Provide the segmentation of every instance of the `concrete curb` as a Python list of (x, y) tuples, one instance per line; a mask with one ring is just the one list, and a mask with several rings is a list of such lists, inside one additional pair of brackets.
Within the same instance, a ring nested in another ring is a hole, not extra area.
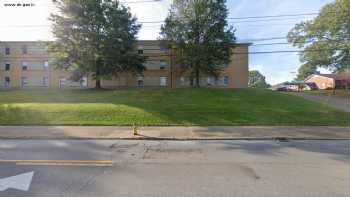
[(171, 140), (175, 141), (224, 140), (274, 140), (278, 141), (299, 140), (350, 140), (350, 127), (285, 127), (281, 126), (275, 127), (262, 126), (222, 127), (218, 126), (216, 127), (138, 127), (138, 135), (134, 136), (132, 127), (112, 127), (94, 126), (90, 127), (80, 126), (20, 126), (0, 126), (0, 139), (5, 140)]
[(144, 141), (282, 141), (280, 142), (287, 141), (350, 141), (350, 138), (310, 138), (306, 137), (302, 138), (290, 137), (247, 137), (225, 138), (168, 138), (146, 137), (136, 137), (132, 138), (128, 137), (124, 138), (117, 138), (113, 137), (109, 138), (99, 138), (89, 137), (85, 138), (75, 137), (60, 137), (58, 138), (52, 137), (3, 137), (0, 136), (0, 140), (34, 140), (38, 141), (45, 140), (77, 140), (75, 141), (83, 140), (103, 140), (101, 141), (108, 140), (113, 140)]

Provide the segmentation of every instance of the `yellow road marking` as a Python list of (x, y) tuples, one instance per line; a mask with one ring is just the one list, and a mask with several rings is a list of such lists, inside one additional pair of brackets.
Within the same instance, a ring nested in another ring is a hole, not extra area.
[(23, 166), (54, 166), (83, 166), (100, 167), (111, 167), (114, 165), (112, 164), (102, 164), (84, 163), (53, 163), (34, 163), (26, 162), (22, 162), (20, 163), (16, 163), (16, 165)]
[(42, 166), (94, 166), (96, 167), (113, 166), (113, 161), (107, 160), (0, 160), (0, 164), (3, 163), (9, 163), (19, 165), (23, 165)]

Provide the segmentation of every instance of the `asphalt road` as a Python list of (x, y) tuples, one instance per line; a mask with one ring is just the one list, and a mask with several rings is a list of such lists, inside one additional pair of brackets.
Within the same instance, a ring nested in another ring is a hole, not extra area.
[[(11, 188), (0, 193), (0, 197), (110, 197), (114, 196), (149, 197), (169, 197), (173, 196), (190, 197), (217, 196), (258, 197), (288, 197), (350, 197), (350, 141), (299, 141), (287, 142), (265, 141), (100, 141), (44, 141), (19, 140), (15, 141), (0, 141), (0, 188), (9, 183), (6, 178), (24, 173), (35, 172), (28, 191), (22, 191)], [(16, 186), (21, 180), (12, 180), (11, 184)]]

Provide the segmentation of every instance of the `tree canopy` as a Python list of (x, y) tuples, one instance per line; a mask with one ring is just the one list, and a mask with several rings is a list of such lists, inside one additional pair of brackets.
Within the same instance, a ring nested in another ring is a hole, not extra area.
[(288, 41), (294, 45), (305, 50), (306, 51), (301, 53), (300, 58), (304, 65), (303, 71), (307, 68), (313, 70), (321, 67), (329, 69), (335, 72), (342, 72), (350, 67), (350, 0), (335, 0), (335, 1), (327, 5), (321, 10), (319, 15), (313, 20), (311, 20), (297, 24), (288, 34)]
[(260, 72), (256, 70), (251, 70), (253, 71), (249, 71), (249, 87), (254, 88), (269, 88), (270, 86), (266, 81), (265, 75), (264, 77)]
[(118, 0), (55, 0), (54, 2), (58, 9), (60, 14), (52, 14), (50, 19), (53, 23), (53, 33), (57, 40), (49, 46), (50, 51), (54, 53), (55, 57), (54, 63), (61, 69), (72, 69), (79, 76), (87, 74), (92, 74), (96, 80), (96, 88), (101, 88), (101, 84), (100, 80), (103, 78), (109, 78), (125, 72), (130, 72), (135, 74), (142, 73), (145, 68), (142, 63), (146, 60), (135, 52), (136, 36), (141, 26), (136, 23), (136, 18), (132, 16), (129, 9), (120, 4)]
[(200, 77), (204, 75), (218, 77), (224, 66), (230, 62), (230, 58), (235, 41), (235, 39), (233, 27), (229, 26), (227, 21), (228, 11), (226, 4), (226, 0), (174, 0), (165, 23), (161, 29), (161, 39), (166, 41), (180, 53), (177, 56), (177, 61), (188, 74), (189, 72), (192, 86), (195, 78), (195, 84), (198, 88), (199, 86)]
[(313, 74), (320, 74), (320, 72), (318, 70), (317, 66), (306, 64), (303, 65), (299, 68), (298, 73), (296, 80), (297, 81), (303, 81), (309, 76)]

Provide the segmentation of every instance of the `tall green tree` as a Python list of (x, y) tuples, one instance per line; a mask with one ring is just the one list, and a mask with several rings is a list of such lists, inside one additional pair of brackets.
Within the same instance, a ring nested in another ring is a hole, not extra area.
[(101, 88), (101, 79), (119, 75), (120, 73), (129, 72), (136, 74), (142, 73), (145, 68), (142, 64), (146, 59), (135, 52), (136, 36), (141, 26), (136, 23), (137, 19), (130, 13), (129, 9), (120, 4), (118, 0), (54, 0), (59, 12), (51, 15), (50, 19), (53, 23), (53, 33), (57, 40), (49, 46), (50, 51), (54, 53), (55, 57), (54, 63), (61, 69), (73, 69), (76, 76), (81, 76), (87, 74), (92, 74), (96, 81), (96, 88)]
[(288, 41), (293, 44), (293, 45), (306, 50), (300, 54), (300, 60), (306, 65), (312, 68), (319, 68), (321, 67), (329, 69), (335, 72), (342, 72), (350, 67), (350, 0), (336, 0), (335, 1), (327, 5), (321, 10), (319, 15), (313, 20), (311, 20), (297, 24), (288, 34)]
[(265, 76), (260, 73), (260, 72), (256, 70), (251, 70), (253, 71), (249, 71), (249, 87), (254, 88), (269, 88), (270, 86), (266, 81), (266, 80)]
[(208, 75), (218, 77), (224, 66), (230, 62), (230, 58), (232, 54), (232, 48), (234, 47), (235, 39), (234, 31), (233, 27), (228, 25), (227, 19), (228, 15), (228, 10), (226, 6), (226, 0), (174, 0), (165, 23), (161, 29), (161, 39), (166, 41), (179, 52), (176, 56), (178, 62), (186, 72), (190, 73), (191, 84), (193, 85), (195, 80), (195, 84), (198, 88), (200, 85), (200, 77), (203, 75)]

